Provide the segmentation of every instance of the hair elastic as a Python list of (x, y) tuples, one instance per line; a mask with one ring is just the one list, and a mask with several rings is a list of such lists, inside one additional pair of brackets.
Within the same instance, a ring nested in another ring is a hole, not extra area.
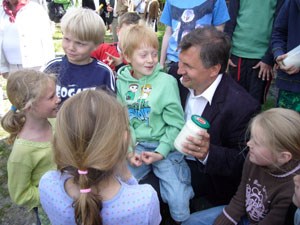
[(91, 192), (91, 188), (87, 188), (89, 189), (80, 189), (80, 193), (87, 193)]
[(88, 173), (88, 171), (86, 170), (78, 170), (78, 174), (83, 175), (89, 174)]
[(14, 112), (18, 111), (17, 110), (17, 108), (13, 105), (12, 104), (10, 110)]

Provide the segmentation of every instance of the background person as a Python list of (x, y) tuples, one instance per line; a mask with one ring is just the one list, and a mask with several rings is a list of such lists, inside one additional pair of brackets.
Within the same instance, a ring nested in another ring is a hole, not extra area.
[(270, 44), (273, 23), (284, 1), (282, 0), (268, 0), (262, 2), (258, 0), (246, 1), (248, 0), (229, 0), (229, 9), (230, 19), (226, 24), (224, 31), (230, 35), (232, 41), (231, 54), (229, 61), (229, 74), (256, 99), (262, 104), (266, 101), (267, 94), (270, 87), (273, 76), (273, 68), (274, 62)]
[(42, 6), (35, 2), (27, 0), (4, 0), (0, 8), (0, 42), (1, 50), (0, 59), (1, 57), (0, 71), (3, 76), (7, 76), (7, 73), (23, 68), (28, 68), (38, 70), (47, 63), (47, 62), (55, 57), (50, 22), (49, 18), (46, 11)]
[(300, 112), (300, 68), (296, 66), (285, 66), (282, 61), (287, 57), (286, 53), (296, 47), (300, 45), (300, 30), (298, 29), (300, 25), (300, 0), (286, 0), (279, 13), (278, 17), (276, 18), (272, 35), (272, 49), (274, 56), (274, 58), (279, 66), (278, 73), (276, 79), (276, 85), (279, 89), (277, 104), (280, 107), (292, 109), (297, 110), (295, 111)]
[(90, 9), (80, 8), (70, 8), (63, 17), (61, 21), (61, 27), (63, 35), (62, 43), (62, 47), (66, 55), (52, 60), (43, 69), (44, 72), (57, 74), (57, 95), (61, 98), (62, 103), (68, 98), (84, 90), (102, 88), (115, 92), (115, 84), (113, 71), (106, 64), (95, 59), (90, 56), (92, 51), (95, 50), (98, 45), (103, 42), (105, 33), (105, 26), (103, 21), (96, 12)]
[(214, 26), (223, 31), (226, 20), (229, 20), (229, 16), (225, 0), (192, 0), (188, 1), (176, 0), (166, 0), (160, 19), (160, 23), (161, 22), (166, 25), (165, 33), (164, 33), (161, 50), (160, 62), (161, 66), (165, 67), (167, 72), (173, 75), (178, 81), (181, 75), (177, 74), (178, 66), (178, 60), (179, 50), (178, 46), (183, 37), (188, 33), (196, 28), (208, 26)]
[[(116, 73), (118, 69), (126, 64), (126, 62), (123, 58), (121, 52), (119, 44), (119, 42), (114, 42), (116, 43), (101, 43), (91, 54), (91, 56), (105, 63), (110, 66), (111, 69)], [(124, 29), (130, 25), (137, 24), (141, 22), (141, 17), (135, 12), (126, 12), (118, 18), (118, 23), (117, 32), (118, 36), (120, 32)]]

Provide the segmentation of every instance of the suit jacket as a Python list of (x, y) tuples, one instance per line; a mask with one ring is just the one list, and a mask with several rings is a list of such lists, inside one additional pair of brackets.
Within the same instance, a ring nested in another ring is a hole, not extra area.
[[(192, 171), (192, 174), (199, 174), (199, 178), (201, 177), (201, 193), (194, 193), (197, 195), (204, 195), (209, 202), (215, 205), (224, 204), (228, 204), (230, 199), (235, 193), (240, 182), (241, 175), (244, 161), (247, 151), (243, 151), (246, 146), (246, 139), (245, 132), (252, 117), (260, 111), (260, 104), (229, 76), (224, 74), (215, 92), (211, 105), (207, 104), (203, 112), (202, 116), (209, 121), (211, 126), (208, 131), (210, 135), (210, 144), (208, 160), (205, 166), (198, 161), (197, 171)], [(184, 108), (189, 91), (179, 81), (179, 86), (182, 105)], [(192, 175), (192, 183), (198, 178)]]

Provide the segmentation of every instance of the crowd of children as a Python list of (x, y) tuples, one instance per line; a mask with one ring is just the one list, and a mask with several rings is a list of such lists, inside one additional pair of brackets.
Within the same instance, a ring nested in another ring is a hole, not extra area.
[[(203, 112), (207, 106), (219, 111), (213, 100), (220, 85), (226, 82), (226, 65), (218, 60), (229, 59), (230, 40), (219, 29), (223, 29), (223, 23), (228, 19), (227, 10), (220, 21), (212, 24), (218, 28), (207, 27), (180, 32), (184, 27), (178, 27), (171, 32), (171, 26), (167, 22), (167, 14), (181, 11), (167, 0), (163, 20), (168, 25), (163, 44), (163, 54), (160, 61), (164, 63), (172, 54), (167, 50), (169, 38), (177, 43), (171, 58), (176, 64), (173, 76), (164, 72), (163, 66), (159, 62), (159, 42), (155, 30), (148, 26), (136, 12), (128, 12), (118, 18), (118, 43), (104, 43), (105, 27), (103, 20), (94, 10), (83, 8), (70, 8), (61, 19), (63, 56), (52, 59), (39, 70), (21, 68), (9, 74), (7, 82), (7, 96), (12, 106), (1, 120), (1, 125), (9, 134), (8, 142), (14, 146), (7, 162), (9, 195), (16, 204), (24, 206), (36, 214), (38, 224), (43, 224), (41, 206), (52, 224), (83, 224), (87, 225), (102, 224), (144, 224), (157, 225), (162, 223), (165, 215), (161, 213), (162, 202), (166, 204), (172, 219), (168, 224), (199, 225), (262, 224), (291, 225), (294, 218), (294, 225), (300, 225), (300, 102), (298, 77), (300, 68), (293, 66), (287, 68), (282, 61), (287, 57), (286, 52), (300, 44), (296, 39), (298, 33), (290, 30), (291, 24), (299, 24), (299, 20), (294, 23), (287, 12), (291, 12), (298, 20), (300, 16), (294, 10), (295, 6), (300, 9), (300, 0), (285, 0), (275, 21), (271, 41), (274, 57), (279, 69), (278, 85), (280, 89), (277, 108), (262, 111), (242, 124), (249, 129), (238, 129), (247, 143), (246, 149), (239, 149), (240, 156), (248, 153), (243, 162), (243, 170), (234, 172), (241, 175), (240, 185), (230, 201), (204, 208), (200, 211), (190, 208), (191, 201), (196, 194), (188, 161), (197, 166), (197, 172), (210, 173), (208, 166), (216, 153), (208, 150), (215, 147), (213, 133), (198, 133), (199, 139), (188, 138), (184, 150), (187, 156), (175, 150), (173, 142), (192, 112)], [(212, 4), (225, 8), (225, 0), (207, 1), (200, 5), (206, 13), (221, 14)], [(205, 55), (204, 51), (218, 52), (208, 42), (218, 45), (220, 40), (224, 40), (223, 56)], [(238, 141), (241, 135), (237, 135), (224, 143), (224, 148), (244, 145)], [(147, 177), (153, 175), (158, 181), (158, 186), (142, 183)], [(187, 17), (179, 19), (184, 23), (195, 9), (181, 12)], [(212, 36), (211, 40), (193, 40), (197, 35)], [(183, 101), (180, 88), (186, 88), (187, 102)], [(199, 71), (207, 75), (207, 79), (198, 75)], [(253, 108), (260, 104), (253, 99)], [(294, 205), (299, 208), (296, 212), (290, 207)], [(288, 219), (288, 213), (296, 216)], [(181, 8), (185, 4), (176, 2)], [(228, 178), (234, 175), (228, 172)], [(183, 77), (178, 80), (178, 73)]]

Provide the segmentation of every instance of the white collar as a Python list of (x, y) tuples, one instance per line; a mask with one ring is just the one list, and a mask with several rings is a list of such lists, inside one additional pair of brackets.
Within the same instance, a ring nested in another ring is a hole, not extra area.
[(190, 98), (198, 98), (202, 97), (206, 99), (209, 102), (210, 106), (215, 92), (222, 78), (223, 74), (219, 74), (215, 80), (204, 92), (199, 95), (195, 96), (194, 93), (194, 89), (192, 89), (188, 88), (190, 92)]

